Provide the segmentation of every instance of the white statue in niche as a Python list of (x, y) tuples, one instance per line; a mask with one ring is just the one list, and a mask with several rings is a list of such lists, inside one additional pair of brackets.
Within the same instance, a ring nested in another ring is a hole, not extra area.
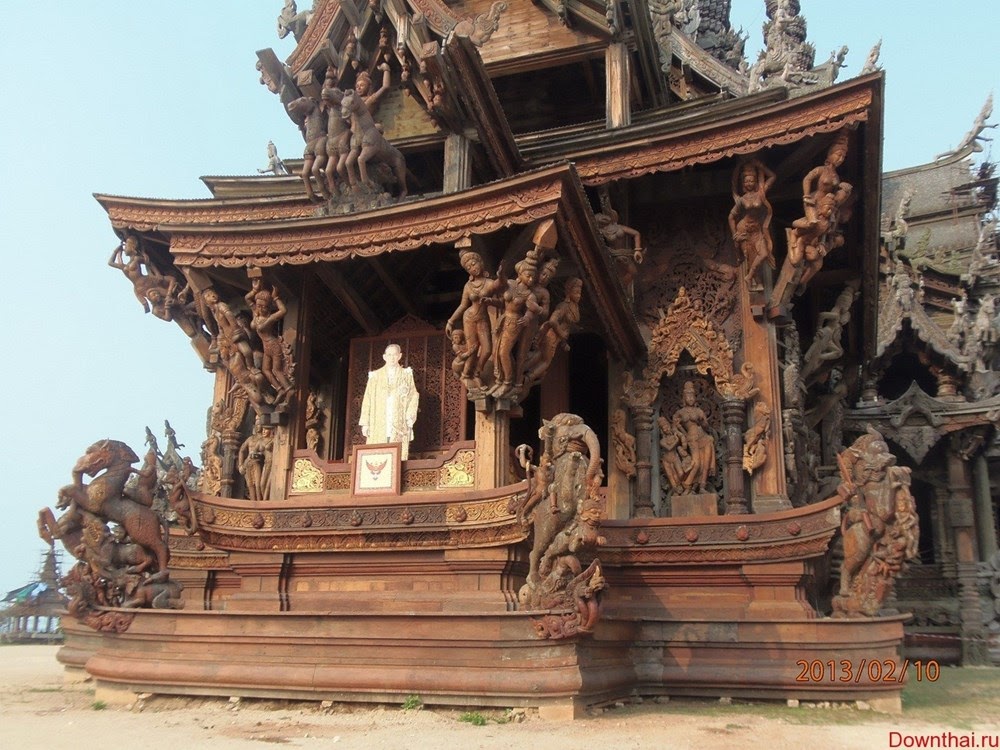
[(412, 369), (399, 365), (402, 354), (400, 346), (396, 344), (388, 344), (383, 355), (385, 366), (370, 372), (363, 398), (359, 422), (367, 444), (401, 443), (401, 460), (407, 460), (409, 443), (413, 436), (413, 429), (418, 409), (419, 395), (415, 387)]

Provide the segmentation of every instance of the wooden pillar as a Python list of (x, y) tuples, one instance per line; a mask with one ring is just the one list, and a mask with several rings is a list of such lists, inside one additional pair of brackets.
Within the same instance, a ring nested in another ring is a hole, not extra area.
[(746, 410), (745, 402), (739, 398), (726, 398), (722, 404), (723, 421), (725, 428), (727, 450), (726, 467), (726, 492), (725, 497), (726, 515), (737, 515), (750, 513), (746, 498), (744, 475), (742, 464), (743, 454), (743, 435), (745, 426)]
[(471, 169), (471, 143), (470, 139), (460, 134), (449, 134), (445, 141), (443, 188), (444, 193), (454, 193), (471, 187), (472, 182)]
[(947, 453), (949, 489), (949, 521), (955, 545), (956, 566), (959, 588), (959, 612), (961, 623), (962, 665), (984, 665), (990, 663), (983, 625), (983, 614), (978, 592), (977, 573), (979, 559), (975, 527), (975, 516), (968, 463), (958, 450), (960, 435), (952, 437)]
[[(618, 469), (614, 457), (614, 440), (609, 426), (607, 445), (606, 469), (608, 476), (608, 485), (605, 508), (606, 518), (610, 520), (626, 520), (630, 517), (631, 507), (631, 490), (632, 480)], [(621, 407), (622, 389), (622, 379), (621, 364), (609, 360), (607, 422), (610, 427), (614, 423), (613, 413)]]
[(623, 43), (617, 43), (607, 46), (606, 51), (606, 126), (609, 130), (627, 126), (631, 124), (630, 80), (630, 60), (627, 46)]
[(651, 468), (653, 410), (652, 406), (636, 405), (631, 408), (636, 434), (636, 452), (637, 458), (636, 467), (635, 502), (632, 516), (639, 518), (650, 518), (655, 516), (652, 498), (652, 479)]
[(767, 460), (754, 474), (752, 480), (752, 507), (755, 514), (791, 509), (785, 475), (781, 399), (781, 380), (778, 363), (776, 327), (764, 319), (764, 300), (769, 292), (771, 284), (771, 273), (764, 263), (760, 270), (764, 283), (764, 292), (751, 292), (742, 280), (746, 272), (746, 259), (741, 262), (740, 303), (744, 336), (744, 359), (752, 364), (756, 378), (756, 384), (760, 391), (757, 397), (768, 404), (772, 420), (772, 426), (767, 442)]
[(980, 454), (976, 458), (973, 465), (974, 488), (979, 550), (979, 557), (981, 561), (989, 560), (998, 550), (998, 541), (996, 535), (996, 522), (993, 509), (987, 461), (984, 455)]
[(476, 467), (476, 490), (493, 489), (508, 484), (510, 447), (509, 420), (509, 411), (496, 409), (494, 405), (480, 410), (478, 404), (475, 416)]

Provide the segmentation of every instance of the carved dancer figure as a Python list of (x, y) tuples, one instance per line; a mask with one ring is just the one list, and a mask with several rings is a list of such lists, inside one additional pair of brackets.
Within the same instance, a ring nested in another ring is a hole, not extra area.
[(768, 405), (763, 401), (756, 401), (753, 412), (753, 424), (744, 434), (743, 469), (751, 474), (766, 463), (767, 457), (767, 443), (770, 438), (771, 415)]
[(241, 446), (238, 456), (238, 463), (239, 469), (245, 480), (249, 501), (266, 501), (270, 499), (270, 483), (274, 441), (272, 429), (269, 425), (262, 425), (258, 422), (254, 430)]
[(818, 326), (813, 341), (805, 355), (801, 376), (806, 385), (816, 382), (823, 367), (823, 363), (837, 361), (845, 353), (841, 343), (842, 333), (851, 316), (851, 308), (858, 293), (860, 282), (856, 280), (849, 283), (840, 294), (830, 311), (821, 313), (818, 317)]
[(533, 317), (541, 315), (542, 310), (533, 292), (535, 286), (537, 267), (537, 248), (528, 251), (526, 257), (515, 265), (516, 278), (507, 282), (507, 289), (502, 296), (504, 309), (495, 329), (496, 348), (494, 355), (494, 369), (496, 380), (492, 395), (499, 397), (507, 394), (516, 386), (519, 373), (516, 365), (515, 350), (526, 327)]
[(401, 443), (401, 460), (407, 460), (410, 440), (413, 436), (413, 426), (416, 420), (419, 403), (419, 395), (416, 389), (412, 369), (399, 365), (402, 354), (399, 344), (389, 344), (383, 353), (384, 366), (369, 373), (368, 380), (363, 398), (359, 422), (364, 436), (369, 444), (388, 443)]
[(818, 211), (824, 197), (830, 195), (835, 195), (846, 190), (848, 194), (852, 191), (852, 186), (848, 183), (842, 181), (837, 170), (842, 166), (846, 158), (848, 149), (848, 132), (842, 128), (837, 134), (829, 148), (823, 165), (814, 168), (803, 178), (803, 200), (805, 211), (805, 222), (810, 224), (815, 223)]
[(882, 436), (870, 427), (867, 433), (859, 438), (838, 457), (842, 479), (837, 491), (844, 500), (841, 528), (844, 550), (839, 593), (833, 600), (833, 617), (876, 616), (892, 588), (895, 577), (903, 570), (907, 560), (916, 559), (919, 539), (918, 520), (914, 498), (910, 491), (910, 469), (898, 466)]
[(715, 476), (717, 470), (714, 439), (709, 432), (710, 428), (705, 412), (697, 405), (695, 387), (693, 381), (687, 381), (683, 388), (683, 406), (675, 412), (672, 418), (673, 426), (680, 439), (680, 445), (690, 455), (690, 468), (682, 480), (683, 494), (704, 493), (709, 492), (708, 478)]
[(159, 318), (170, 321), (171, 317), (165, 317), (164, 300), (171, 298), (176, 299), (177, 291), (180, 285), (177, 280), (170, 276), (161, 275), (150, 268), (148, 260), (140, 245), (138, 238), (133, 235), (127, 235), (122, 243), (116, 248), (108, 262), (108, 266), (121, 270), (133, 285), (134, 294), (147, 314), (151, 311), (150, 304), (159, 305)]
[(738, 166), (732, 176), (732, 191), (734, 205), (729, 215), (729, 225), (733, 240), (747, 262), (746, 283), (751, 286), (756, 282), (756, 270), (765, 260), (773, 269), (775, 265), (770, 227), (773, 211), (767, 197), (767, 193), (777, 176), (758, 159), (752, 159)]
[(529, 368), (529, 361), (537, 349), (541, 325), (550, 318), (551, 308), (551, 294), (547, 286), (555, 276), (559, 263), (559, 259), (549, 259), (543, 263), (537, 277), (537, 281), (532, 288), (532, 293), (539, 307), (538, 313), (527, 322), (518, 341), (515, 357), (515, 364), (519, 382), (524, 382)]
[(377, 91), (370, 93), (371, 81), (367, 73), (363, 71), (358, 76), (354, 89), (345, 91), (341, 103), (341, 112), (344, 119), (349, 119), (351, 124), (351, 150), (346, 163), (352, 188), (359, 184), (369, 189), (373, 184), (369, 178), (367, 166), (370, 160), (385, 162), (393, 171), (399, 184), (400, 192), (398, 198), (403, 199), (407, 194), (405, 159), (400, 151), (387, 141), (375, 121), (372, 112), (379, 100), (389, 88), (390, 75), (388, 63), (384, 62), (377, 67), (383, 71), (383, 84)]
[(327, 114), (313, 97), (303, 96), (288, 103), (287, 110), (291, 118), (299, 127), (305, 142), (301, 175), (308, 198), (313, 201), (318, 200), (312, 185), (311, 178), (315, 177), (320, 187), (320, 192), (325, 200), (331, 197), (327, 187), (327, 182), (323, 179), (322, 170), (327, 164), (326, 146), (327, 142)]
[(250, 329), (246, 322), (235, 314), (228, 304), (221, 300), (216, 289), (208, 288), (201, 294), (204, 310), (203, 315), (214, 336), (214, 345), (218, 352), (222, 364), (230, 371), (237, 383), (246, 393), (248, 398), (258, 410), (268, 405), (264, 393), (267, 380), (255, 364), (254, 353), (250, 344)]
[(573, 329), (580, 320), (580, 311), (579, 307), (582, 296), (583, 281), (576, 277), (570, 277), (565, 283), (565, 297), (540, 328), (537, 339), (537, 347), (531, 354), (526, 365), (525, 384), (529, 387), (542, 381), (560, 347), (569, 351), (568, 339)]
[(622, 285), (631, 299), (633, 292), (633, 282), (638, 271), (638, 267), (644, 261), (645, 255), (640, 232), (630, 227), (618, 223), (618, 213), (606, 204), (595, 216), (602, 237), (617, 268)]
[[(545, 420), (539, 434), (544, 450), (534, 477), (530, 507), (520, 513), (532, 524), (532, 544), (527, 581), (519, 593), (519, 602), (524, 608), (568, 610), (564, 615), (547, 615), (535, 623), (539, 636), (551, 638), (563, 638), (578, 632), (590, 632), (598, 615), (597, 596), (606, 586), (597, 563), (584, 570), (577, 556), (581, 552), (604, 543), (598, 534), (602, 503), (598, 491), (603, 478), (599, 441), (595, 433), (575, 414), (558, 414), (550, 422)], [(524, 455), (524, 445), (518, 452)]]
[(262, 279), (258, 277), (252, 280), (251, 288), (245, 298), (252, 311), (250, 328), (256, 332), (262, 343), (263, 353), (260, 370), (275, 392), (274, 402), (280, 403), (285, 400), (293, 387), (291, 349), (281, 334), (282, 321), (288, 312), (275, 287), (269, 290), (263, 288)]
[(460, 304), (446, 324), (446, 334), (453, 338), (456, 324), (461, 320), (464, 340), (464, 352), (462, 358), (461, 379), (468, 381), (481, 381), (484, 376), (484, 371), (493, 354), (488, 305), (507, 282), (503, 277), (493, 279), (487, 274), (480, 254), (464, 248), (460, 253), (460, 265), (470, 275), (464, 287)]
[(673, 494), (684, 494), (684, 484), (691, 469), (691, 461), (690, 454), (681, 443), (681, 436), (672, 423), (666, 417), (661, 415), (658, 419), (660, 430), (660, 461), (663, 474)]

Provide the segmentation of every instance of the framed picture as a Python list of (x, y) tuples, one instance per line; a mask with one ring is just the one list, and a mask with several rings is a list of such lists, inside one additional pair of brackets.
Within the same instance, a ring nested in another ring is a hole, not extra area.
[(401, 490), (401, 446), (397, 443), (390, 444), (371, 444), (354, 446), (352, 466), (352, 495), (376, 494), (385, 494), (399, 495)]

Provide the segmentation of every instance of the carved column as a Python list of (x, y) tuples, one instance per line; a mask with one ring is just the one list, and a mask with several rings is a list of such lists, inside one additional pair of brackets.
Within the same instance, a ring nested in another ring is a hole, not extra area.
[(989, 560), (998, 550), (996, 535), (996, 521), (993, 510), (987, 461), (984, 455), (980, 454), (976, 458), (973, 465), (976, 513), (978, 520), (976, 527), (979, 534), (979, 560)]
[(627, 46), (621, 42), (609, 45), (606, 49), (606, 128), (614, 129), (631, 125), (629, 54)]
[(742, 464), (743, 448), (743, 435), (745, 423), (745, 401), (737, 398), (724, 398), (722, 405), (723, 420), (725, 429), (727, 451), (726, 466), (726, 515), (749, 514), (749, 509), (746, 498), (744, 476)]
[(959, 435), (952, 438), (947, 454), (949, 487), (949, 521), (955, 544), (956, 566), (959, 588), (959, 612), (961, 621), (962, 655), (962, 665), (984, 665), (989, 663), (983, 620), (983, 614), (978, 592), (977, 577), (978, 555), (975, 525), (975, 517), (969, 467), (959, 450)]
[[(756, 377), (756, 384), (760, 392), (757, 397), (770, 406), (773, 424), (767, 439), (767, 461), (752, 477), (753, 513), (763, 513), (790, 509), (784, 462), (785, 451), (783, 430), (778, 426), (781, 414), (781, 376), (778, 364), (777, 333), (774, 325), (764, 320), (762, 309), (763, 297), (757, 299), (745, 283), (740, 283), (740, 305), (744, 335), (744, 358), (752, 364)], [(771, 288), (771, 273), (766, 263), (761, 270), (766, 294)], [(745, 272), (745, 260), (740, 268)]]
[(633, 405), (631, 409), (633, 422), (636, 433), (636, 469), (635, 502), (632, 515), (638, 518), (650, 518), (655, 516), (652, 498), (651, 449), (652, 443), (653, 407), (644, 405)]

